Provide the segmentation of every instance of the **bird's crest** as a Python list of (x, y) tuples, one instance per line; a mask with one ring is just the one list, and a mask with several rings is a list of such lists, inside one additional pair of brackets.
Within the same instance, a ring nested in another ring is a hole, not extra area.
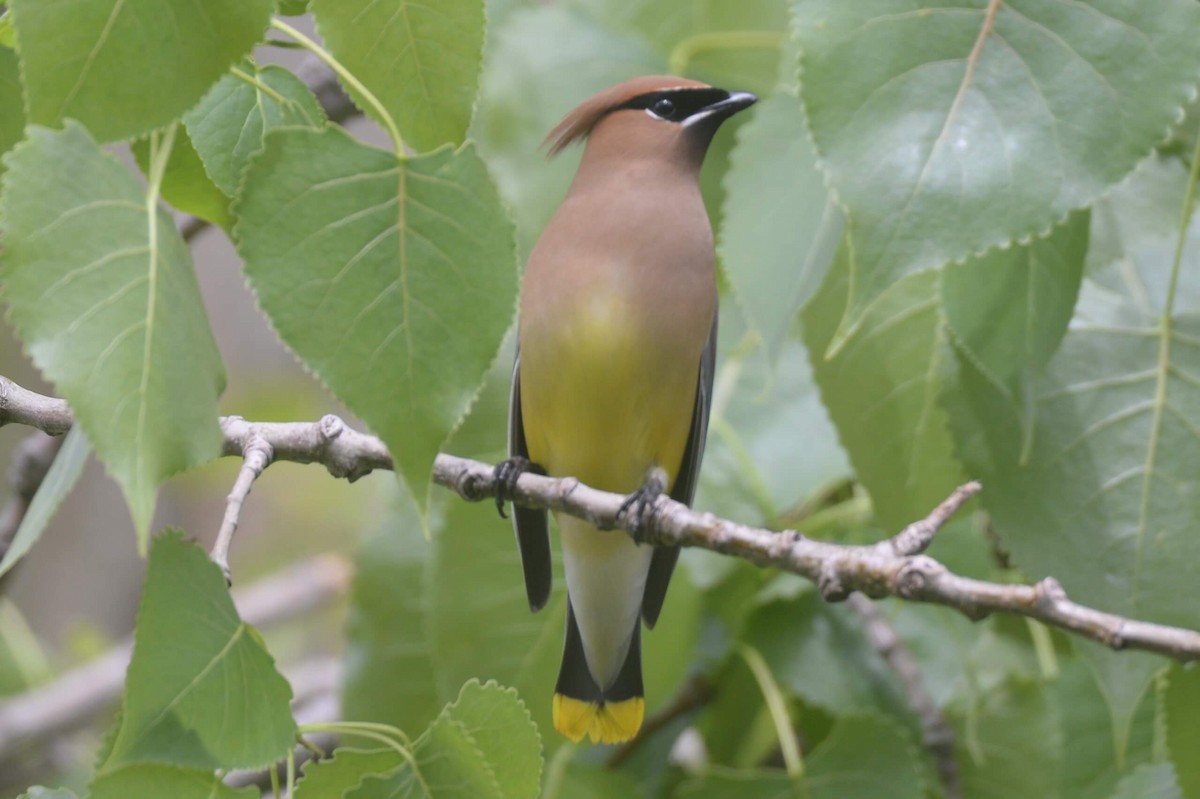
[(611, 111), (632, 99), (644, 94), (675, 89), (709, 88), (707, 84), (689, 79), (661, 75), (639, 77), (615, 85), (598, 93), (578, 106), (566, 115), (550, 132), (543, 143), (548, 149), (548, 156), (553, 156), (575, 141), (586, 138), (598, 122)]

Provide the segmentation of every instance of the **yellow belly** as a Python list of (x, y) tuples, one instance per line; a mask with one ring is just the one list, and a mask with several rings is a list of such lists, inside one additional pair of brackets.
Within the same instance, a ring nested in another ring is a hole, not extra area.
[(663, 467), (672, 483), (677, 473), (690, 430), (698, 377), (698, 358), (675, 356), (622, 313), (621, 302), (601, 297), (557, 329), (522, 341), (520, 380), (526, 440), (531, 459), (556, 476), (573, 476), (596, 488), (627, 494), (640, 486), (652, 467)]

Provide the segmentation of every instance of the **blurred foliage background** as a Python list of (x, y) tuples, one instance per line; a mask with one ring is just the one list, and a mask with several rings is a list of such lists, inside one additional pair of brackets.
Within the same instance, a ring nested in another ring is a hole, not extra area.
[[(723, 126), (705, 162), (702, 185), (716, 234), (723, 284), (718, 388), (697, 507), (737, 521), (849, 544), (878, 540), (921, 516), (967, 477), (984, 480), (984, 497), (941, 533), (928, 553), (963, 575), (1005, 583), (1056, 576), (1076, 599), (1139, 618), (1197, 628), (1197, 366), (1200, 248), (1193, 220), (1200, 16), (1195, 2), (910, 3), (899, 0), (492, 0), (468, 130), (515, 226), (516, 262), (521, 263), (572, 179), (578, 148), (547, 162), (538, 145), (563, 114), (596, 91), (637, 74), (673, 73), (760, 95), (759, 105)], [(922, 682), (952, 732), (956, 779), (940, 776), (907, 688), (870, 643), (863, 616), (847, 605), (826, 605), (808, 582), (701, 551), (686, 551), (658, 628), (645, 637), (648, 716), (688, 698), (688, 705), (628, 752), (568, 744), (551, 732), (550, 696), (560, 654), (565, 598), (561, 573), (546, 610), (529, 615), (512, 535), (491, 507), (432, 492), (425, 536), (417, 498), (388, 474), (346, 484), (313, 467), (277, 463), (258, 482), (244, 512), (232, 559), (237, 584), (248, 584), (310, 554), (333, 551), (355, 562), (350, 592), (313, 615), (263, 630), (280, 668), (337, 658), (341, 718), (396, 726), (416, 738), (475, 677), (515, 688), (542, 736), (541, 796), (899, 796), (1200, 797), (1200, 773), (1190, 757), (1200, 718), (1198, 672), (1151, 656), (1109, 652), (1020, 618), (969, 620), (946, 609), (883, 601), (878, 608), (919, 664)], [(122, 494), (94, 460), (37, 546), (6, 582), (0, 604), (0, 694), (16, 695), (101, 652), (132, 629), (144, 570)], [(202, 297), (228, 379), (219, 412), (259, 420), (313, 420), (330, 411), (366, 427), (283, 346), (258, 308), (229, 235), (212, 226), (191, 244)], [(239, 463), (219, 458), (163, 485), (151, 529), (177, 527), (209, 547)], [(107, 718), (93, 728), (15, 751), (0, 770), (0, 795), (16, 795), (35, 780), (84, 791)], [(503, 457), (512, 333), (444, 451), (493, 462)], [(57, 394), (23, 354), (17, 335), (0, 330), (0, 373), (36, 390)], [(346, 125), (360, 140), (386, 147), (388, 132), (360, 115)], [(258, 46), (255, 62), (296, 67), (303, 56), (288, 48)], [(440, 133), (400, 119), (406, 140), (422, 152)], [(25, 430), (0, 432), (0, 461), (7, 462)], [(311, 15), (292, 21), (315, 36)]]

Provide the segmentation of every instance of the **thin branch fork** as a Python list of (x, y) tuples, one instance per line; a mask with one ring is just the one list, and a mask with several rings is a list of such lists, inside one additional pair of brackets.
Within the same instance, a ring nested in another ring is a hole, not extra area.
[[(702, 548), (798, 574), (815, 582), (826, 601), (842, 601), (856, 590), (874, 599), (889, 596), (951, 607), (976, 620), (996, 611), (1026, 616), (1118, 649), (1129, 648), (1154, 652), (1182, 660), (1200, 659), (1200, 632), (1127, 618), (1074, 603), (1055, 579), (1048, 577), (1033, 585), (991, 583), (958, 575), (923, 553), (940, 527), (981, 487), (976, 482), (963, 485), (926, 517), (878, 544), (859, 546), (834, 544), (809, 539), (792, 530), (778, 532), (743, 525), (692, 509), (661, 495), (640, 520), (619, 515), (625, 496), (593, 489), (572, 478), (552, 478), (526, 472), (515, 481), (515, 500), (527, 506), (550, 509), (581, 518), (601, 529), (623, 529), (644, 543)], [(376, 437), (353, 430), (333, 415), (314, 423), (250, 423), (239, 417), (222, 417), (223, 455), (244, 455), (255, 434), (270, 444), (274, 460), (323, 464), (335, 476), (354, 480), (378, 469), (392, 469), (392, 460), (383, 443)], [(53, 432), (66, 432), (74, 420), (65, 402), (28, 391), (0, 376), (0, 396), (9, 400), (0, 404), (0, 426), (13, 421)], [(492, 465), (441, 453), (434, 462), (432, 480), (472, 502), (495, 496), (500, 489)]]

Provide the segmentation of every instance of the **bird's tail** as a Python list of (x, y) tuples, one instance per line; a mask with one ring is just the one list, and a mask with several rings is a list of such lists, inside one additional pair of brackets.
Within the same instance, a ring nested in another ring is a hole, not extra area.
[(593, 743), (619, 743), (631, 739), (640, 729), (644, 715), (644, 692), (641, 673), (640, 624), (636, 620), (626, 660), (613, 684), (606, 690), (601, 690), (588, 669), (580, 633), (572, 607), (568, 604), (567, 629), (562, 664), (553, 699), (553, 717), (556, 730), (575, 743), (587, 735)]

